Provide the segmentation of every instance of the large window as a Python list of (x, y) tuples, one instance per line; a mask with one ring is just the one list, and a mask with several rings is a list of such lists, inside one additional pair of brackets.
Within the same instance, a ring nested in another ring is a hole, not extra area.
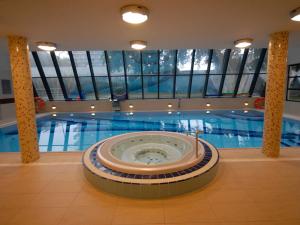
[[(267, 56), (265, 57), (266, 49), (254, 49), (189, 49), (167, 50), (121, 51), (57, 51), (51, 52), (43, 51), (33, 52), (30, 56), (33, 85), (38, 95), (46, 100), (76, 100), (81, 99), (86, 100), (115, 98), (120, 99), (148, 99), (222, 97), (235, 97), (264, 96), (265, 88)], [(289, 100), (298, 101), (299, 91), (299, 75), (294, 75), (298, 67), (294, 65), (291, 69), (291, 74), (289, 78), (288, 93)]]
[(299, 64), (289, 65), (288, 72), (287, 91), (286, 95), (286, 99), (289, 101), (295, 101), (300, 102), (300, 62)]

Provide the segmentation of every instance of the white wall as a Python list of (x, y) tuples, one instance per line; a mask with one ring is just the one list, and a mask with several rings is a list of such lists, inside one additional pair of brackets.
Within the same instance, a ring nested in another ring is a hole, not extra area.
[[(8, 46), (7, 39), (2, 37), (3, 38), (0, 38), (0, 82), (3, 79), (11, 80), (11, 75)], [(15, 107), (14, 103), (8, 103), (6, 104), (0, 104), (0, 120), (8, 120), (15, 119), (16, 117), (15, 111)], [(2, 88), (0, 83), (0, 86), (0, 99), (4, 99), (13, 98), (13, 94), (6, 95), (2, 94)], [(12, 80), (11, 82), (11, 87), (13, 90), (12, 84)]]
[[(289, 40), (288, 59), (288, 65), (298, 63), (300, 63), (300, 32), (292, 32), (291, 31)], [(300, 117), (300, 102), (296, 102), (286, 101), (285, 104), (284, 113), (293, 116)]]

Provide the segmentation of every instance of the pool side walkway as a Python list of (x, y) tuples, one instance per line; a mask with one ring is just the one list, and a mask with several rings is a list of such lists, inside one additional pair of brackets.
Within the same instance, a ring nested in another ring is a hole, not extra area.
[(300, 148), (286, 148), (281, 150), (281, 157), (277, 159), (266, 158), (260, 153), (260, 149), (224, 149), (220, 151), (221, 159), (218, 173), (214, 181), (205, 188), (191, 193), (166, 199), (148, 200), (129, 199), (108, 194), (96, 189), (85, 180), (81, 164), (82, 152), (48, 153), (41, 153), (41, 159), (34, 163), (22, 166), (18, 153), (0, 153), (0, 224), (7, 225), (77, 225), (140, 224), (173, 225), (177, 224), (208, 225), (300, 225)]

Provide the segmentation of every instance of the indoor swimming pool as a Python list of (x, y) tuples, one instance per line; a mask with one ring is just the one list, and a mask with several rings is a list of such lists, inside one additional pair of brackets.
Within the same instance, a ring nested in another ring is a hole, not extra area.
[[(130, 132), (147, 131), (165, 131), (186, 133), (189, 132), (194, 132), (198, 129), (202, 131), (201, 138), (213, 144), (219, 148), (238, 148), (259, 147), (262, 145), (263, 123), (263, 113), (256, 111), (250, 111), (237, 110), (233, 111), (223, 110), (214, 110), (210, 111), (183, 111), (179, 112), (175, 111), (170, 114), (167, 112), (135, 112), (130, 114), (125, 112), (89, 113), (57, 113), (55, 117), (51, 115), (45, 116), (37, 119), (38, 134), (40, 151), (45, 152), (83, 150), (99, 141), (113, 136)], [(281, 144), (283, 147), (296, 146), (300, 146), (300, 121), (285, 118), (282, 127), (283, 130)], [(0, 128), (0, 140), (1, 152), (14, 152), (19, 151), (18, 134), (16, 125), (12, 125)]]

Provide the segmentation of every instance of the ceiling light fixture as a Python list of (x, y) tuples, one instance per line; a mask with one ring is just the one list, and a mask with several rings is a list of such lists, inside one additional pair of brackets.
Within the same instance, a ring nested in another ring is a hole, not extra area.
[(54, 106), (50, 107), (54, 110), (56, 109), (56, 106)]
[(206, 106), (209, 107), (212, 105), (209, 103), (207, 103)]
[(133, 108), (135, 107), (131, 104), (130, 103), (129, 108), (133, 109), (131, 108)]
[(300, 7), (299, 7), (295, 9), (290, 12), (290, 19), (293, 21), (300, 22)]
[(39, 41), (41, 42), (36, 42), (37, 47), (42, 50), (47, 51), (54, 51), (56, 48), (56, 44), (51, 42), (45, 42)]
[(131, 48), (135, 49), (136, 50), (141, 50), (145, 48), (146, 48), (147, 44), (147, 43), (146, 41), (138, 40), (132, 40), (134, 41), (130, 41), (130, 44)]
[(95, 109), (95, 106), (93, 105), (90, 106), (91, 109)]
[(246, 48), (252, 45), (253, 39), (249, 38), (242, 38), (244, 39), (240, 39), (235, 41), (234, 42), (235, 47), (240, 48)]
[(168, 106), (168, 108), (172, 108), (172, 104), (169, 103)]
[(250, 104), (247, 102), (245, 102), (244, 105), (247, 106)]
[(121, 8), (121, 13), (123, 21), (124, 21), (131, 24), (139, 24), (143, 23), (148, 20), (149, 15), (149, 11), (146, 7), (139, 5), (128, 5)]

